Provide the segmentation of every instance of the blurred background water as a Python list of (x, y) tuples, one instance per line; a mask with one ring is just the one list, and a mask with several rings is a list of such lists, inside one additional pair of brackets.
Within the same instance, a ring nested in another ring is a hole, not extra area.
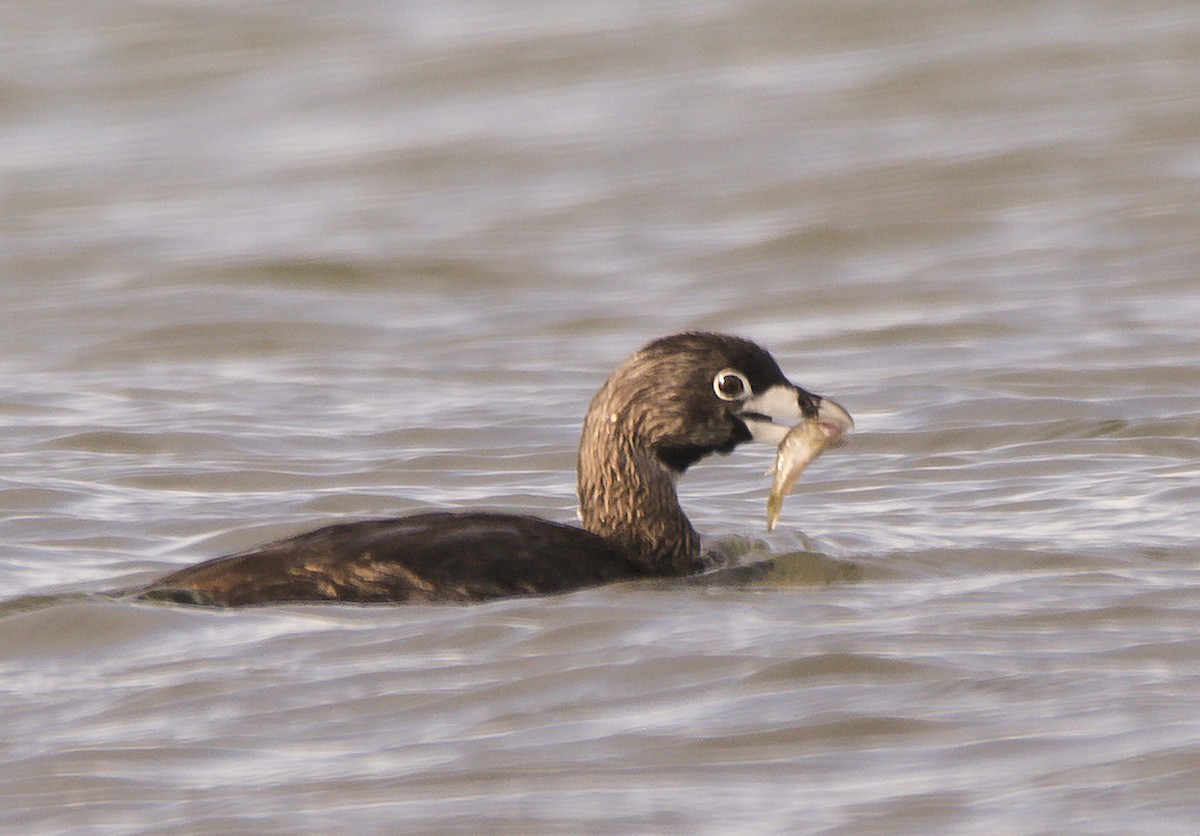
[[(595, 2), (142, 3), (11, 0), (0, 7), (0, 826), (44, 831), (305, 832), (1164, 832), (1200, 821), (1200, 585), (1195, 568), (1200, 527), (1200, 7), (1188, 2)], [(685, 507), (707, 540), (775, 569), (760, 583), (628, 585), (466, 607), (282, 606), (224, 613), (132, 604), (95, 595), (190, 562), (327, 522), (441, 507), (509, 508), (571, 520), (578, 425), (592, 393), (619, 361), (652, 337), (694, 327), (740, 333), (764, 343), (794, 380), (847, 405), (860, 431), (809, 469), (774, 535), (764, 533), (767, 449), (698, 465), (680, 485)]]

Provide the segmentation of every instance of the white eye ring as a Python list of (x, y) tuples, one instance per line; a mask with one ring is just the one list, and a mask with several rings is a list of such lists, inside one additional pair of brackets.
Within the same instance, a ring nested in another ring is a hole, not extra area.
[(720, 399), (728, 401), (737, 401), (747, 399), (752, 393), (750, 383), (744, 375), (733, 369), (724, 369), (716, 374), (713, 381), (713, 388), (715, 393)]

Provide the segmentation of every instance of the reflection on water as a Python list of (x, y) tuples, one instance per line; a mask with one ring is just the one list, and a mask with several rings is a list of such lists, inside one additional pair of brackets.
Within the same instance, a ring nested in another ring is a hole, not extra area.
[[(218, 830), (601, 831), (1183, 831), (1195, 821), (1200, 756), (1195, 512), (1200, 496), (1200, 295), (1196, 291), (1200, 12), (1183, 2), (1118, 6), (871, 3), (602, 4), (342, 3), (335, 17), (292, 7), (18, 2), (0, 7), (0, 503), (6, 547), (0, 558), (0, 822), (11, 827)], [(763, 530), (770, 450), (747, 450), (697, 466), (680, 485), (685, 509), (729, 565), (711, 576), (464, 607), (275, 607), (229, 613), (131, 603), (103, 595), (185, 563), (326, 522), (440, 507), (508, 507), (571, 520), (578, 421), (611, 367), (647, 339), (688, 327), (743, 333), (769, 346), (793, 380), (845, 403), (860, 431), (809, 469), (772, 535)]]

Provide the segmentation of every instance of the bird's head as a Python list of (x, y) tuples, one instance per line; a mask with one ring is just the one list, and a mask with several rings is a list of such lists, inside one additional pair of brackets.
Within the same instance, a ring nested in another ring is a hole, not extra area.
[(604, 422), (628, 443), (647, 449), (672, 472), (678, 475), (706, 455), (731, 452), (737, 445), (751, 440), (777, 445), (792, 426), (807, 418), (835, 424), (841, 432), (853, 425), (849, 414), (835, 402), (811, 393), (789, 381), (771, 355), (755, 343), (739, 337), (711, 333), (691, 332), (658, 339), (648, 344), (616, 370), (594, 399), (588, 420)]

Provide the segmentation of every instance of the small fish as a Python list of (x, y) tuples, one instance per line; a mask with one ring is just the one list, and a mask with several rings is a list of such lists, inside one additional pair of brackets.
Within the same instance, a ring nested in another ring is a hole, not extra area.
[(851, 416), (839, 405), (827, 399), (822, 401), (818, 416), (803, 421), (792, 428), (779, 444), (775, 461), (769, 472), (774, 477), (767, 503), (767, 531), (774, 531), (781, 510), (784, 498), (792, 489), (807, 466), (825, 449), (839, 444), (848, 430), (854, 426)]

